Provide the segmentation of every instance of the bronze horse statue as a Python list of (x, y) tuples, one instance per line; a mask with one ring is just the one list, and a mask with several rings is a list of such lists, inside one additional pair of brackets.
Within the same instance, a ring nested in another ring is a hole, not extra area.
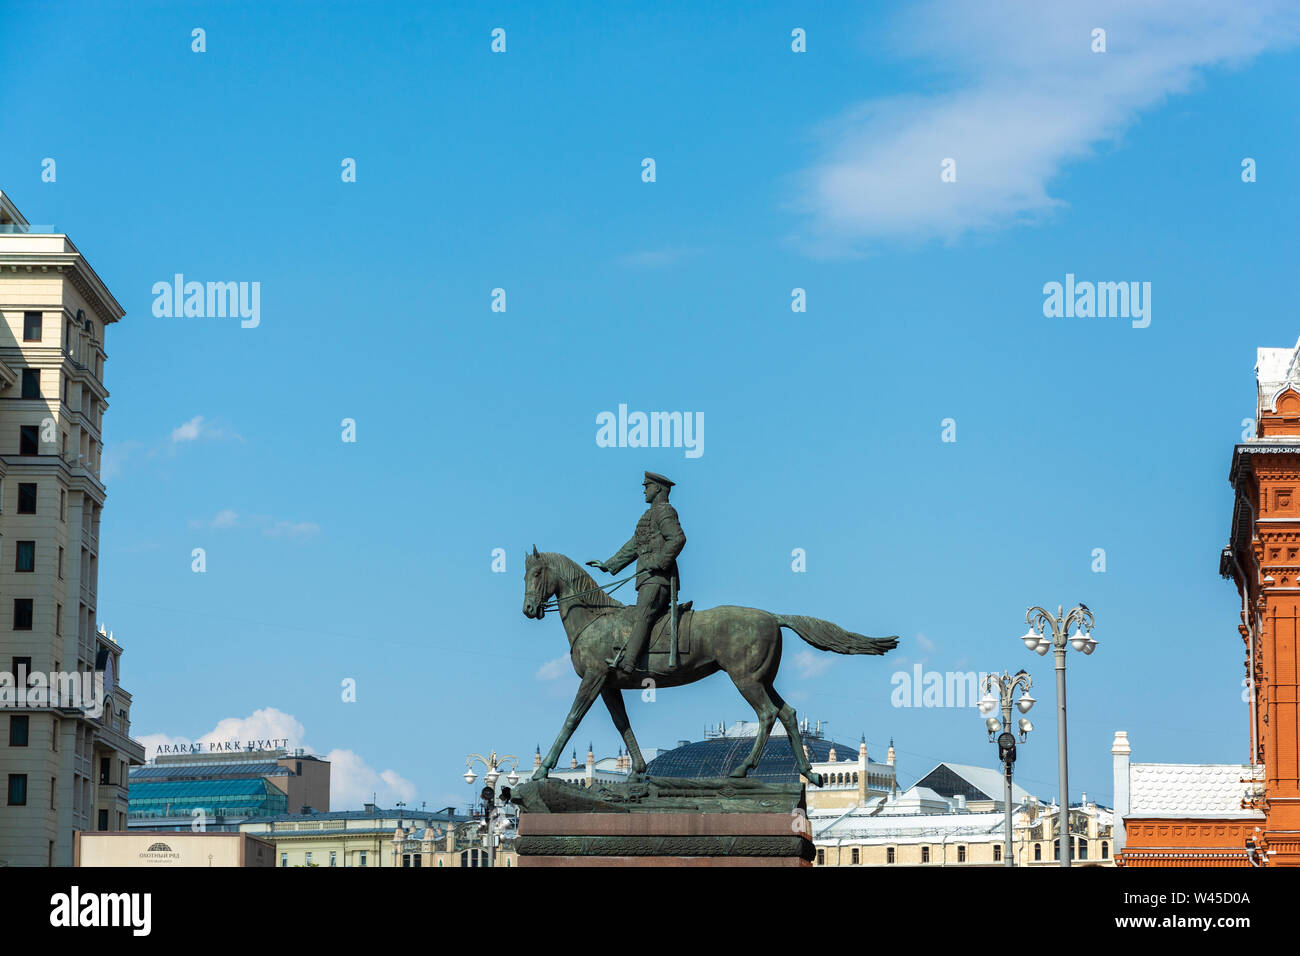
[(623, 689), (681, 686), (724, 670), (756, 713), (759, 728), (752, 750), (730, 776), (745, 777), (759, 762), (774, 722), (779, 717), (786, 730), (799, 771), (813, 786), (822, 786), (822, 776), (813, 771), (805, 754), (794, 708), (784, 701), (773, 686), (782, 654), (781, 628), (789, 628), (815, 648), (842, 654), (882, 655), (897, 646), (897, 636), (874, 638), (846, 631), (832, 623), (812, 617), (776, 614), (753, 608), (729, 606), (686, 612), (689, 617), (690, 647), (680, 653), (677, 664), (662, 672), (646, 667), (644, 654), (631, 674), (622, 673), (608, 664), (627, 632), (625, 605), (604, 592), (578, 564), (560, 553), (538, 553), (536, 547), (526, 557), (523, 615), (541, 620), (552, 597), (571, 646), (571, 661), (581, 681), (576, 698), (557, 738), (532, 778), (545, 779), (598, 695), (602, 697), (616, 727), (625, 742), (632, 764), (631, 781), (641, 778), (647, 768), (631, 728), (621, 693)]

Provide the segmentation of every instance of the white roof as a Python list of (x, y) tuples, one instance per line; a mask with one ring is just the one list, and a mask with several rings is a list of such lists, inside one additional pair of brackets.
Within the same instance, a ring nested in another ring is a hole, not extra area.
[[(982, 767), (943, 762), (921, 777), (922, 781), (940, 767), (946, 767), (966, 780), (994, 801), (1001, 802), (1004, 794), (1004, 778), (1000, 771)], [(1014, 803), (1024, 803), (1030, 799), (1031, 794), (1013, 781), (1012, 788), (1012, 797)]]
[(1272, 410), (1275, 396), (1288, 384), (1300, 385), (1300, 370), (1297, 366), (1296, 358), (1300, 350), (1300, 342), (1293, 348), (1258, 348), (1256, 369), (1259, 397), (1259, 411)]
[(1262, 780), (1262, 766), (1253, 771), (1249, 765), (1221, 764), (1135, 764), (1130, 765), (1130, 805), (1126, 817), (1262, 818), (1262, 812), (1242, 808), (1242, 800), (1257, 788), (1249, 780)]

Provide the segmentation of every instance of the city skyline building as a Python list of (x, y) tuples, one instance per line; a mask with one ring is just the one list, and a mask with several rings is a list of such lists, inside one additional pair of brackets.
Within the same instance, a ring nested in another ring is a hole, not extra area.
[[(0, 473), (0, 670), (7, 674), (14, 700), (0, 711), (0, 778), (6, 789), (0, 804), (0, 861), (12, 865), (72, 865), (76, 831), (126, 829), (128, 767), (144, 762), (144, 748), (130, 737), (131, 696), (120, 684), (122, 647), (97, 621), (100, 524), (107, 492), (101, 476), (103, 418), (110, 395), (104, 384), (106, 331), (126, 313), (71, 239), (51, 226), (31, 225), (5, 193), (0, 192)], [(66, 692), (77, 686), (94, 691), (74, 700)], [(42, 699), (39, 686), (53, 683), (60, 689)]]

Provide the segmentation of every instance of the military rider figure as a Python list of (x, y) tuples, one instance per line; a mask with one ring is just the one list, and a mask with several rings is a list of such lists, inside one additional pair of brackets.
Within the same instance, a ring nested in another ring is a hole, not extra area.
[(662, 475), (646, 471), (643, 483), (645, 500), (650, 506), (639, 519), (633, 536), (618, 552), (606, 561), (589, 560), (586, 564), (610, 574), (618, 573), (635, 559), (637, 563), (637, 602), (632, 611), (632, 629), (625, 648), (606, 663), (628, 674), (633, 673), (638, 659), (646, 644), (651, 626), (668, 608), (671, 593), (679, 591), (679, 579), (676, 559), (686, 542), (676, 511), (669, 502), (670, 489), (675, 483)]

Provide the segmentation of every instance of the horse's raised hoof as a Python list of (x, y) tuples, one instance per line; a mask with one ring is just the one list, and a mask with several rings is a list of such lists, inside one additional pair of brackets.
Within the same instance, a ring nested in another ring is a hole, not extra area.
[(824, 778), (822, 774), (815, 772), (811, 772), (805, 775), (810, 785), (820, 788), (824, 785)]
[(728, 776), (731, 778), (743, 778), (747, 777), (748, 769), (742, 765), (730, 772)]
[(534, 781), (546, 780), (548, 776), (548, 770), (545, 766), (537, 768), (530, 779)]

